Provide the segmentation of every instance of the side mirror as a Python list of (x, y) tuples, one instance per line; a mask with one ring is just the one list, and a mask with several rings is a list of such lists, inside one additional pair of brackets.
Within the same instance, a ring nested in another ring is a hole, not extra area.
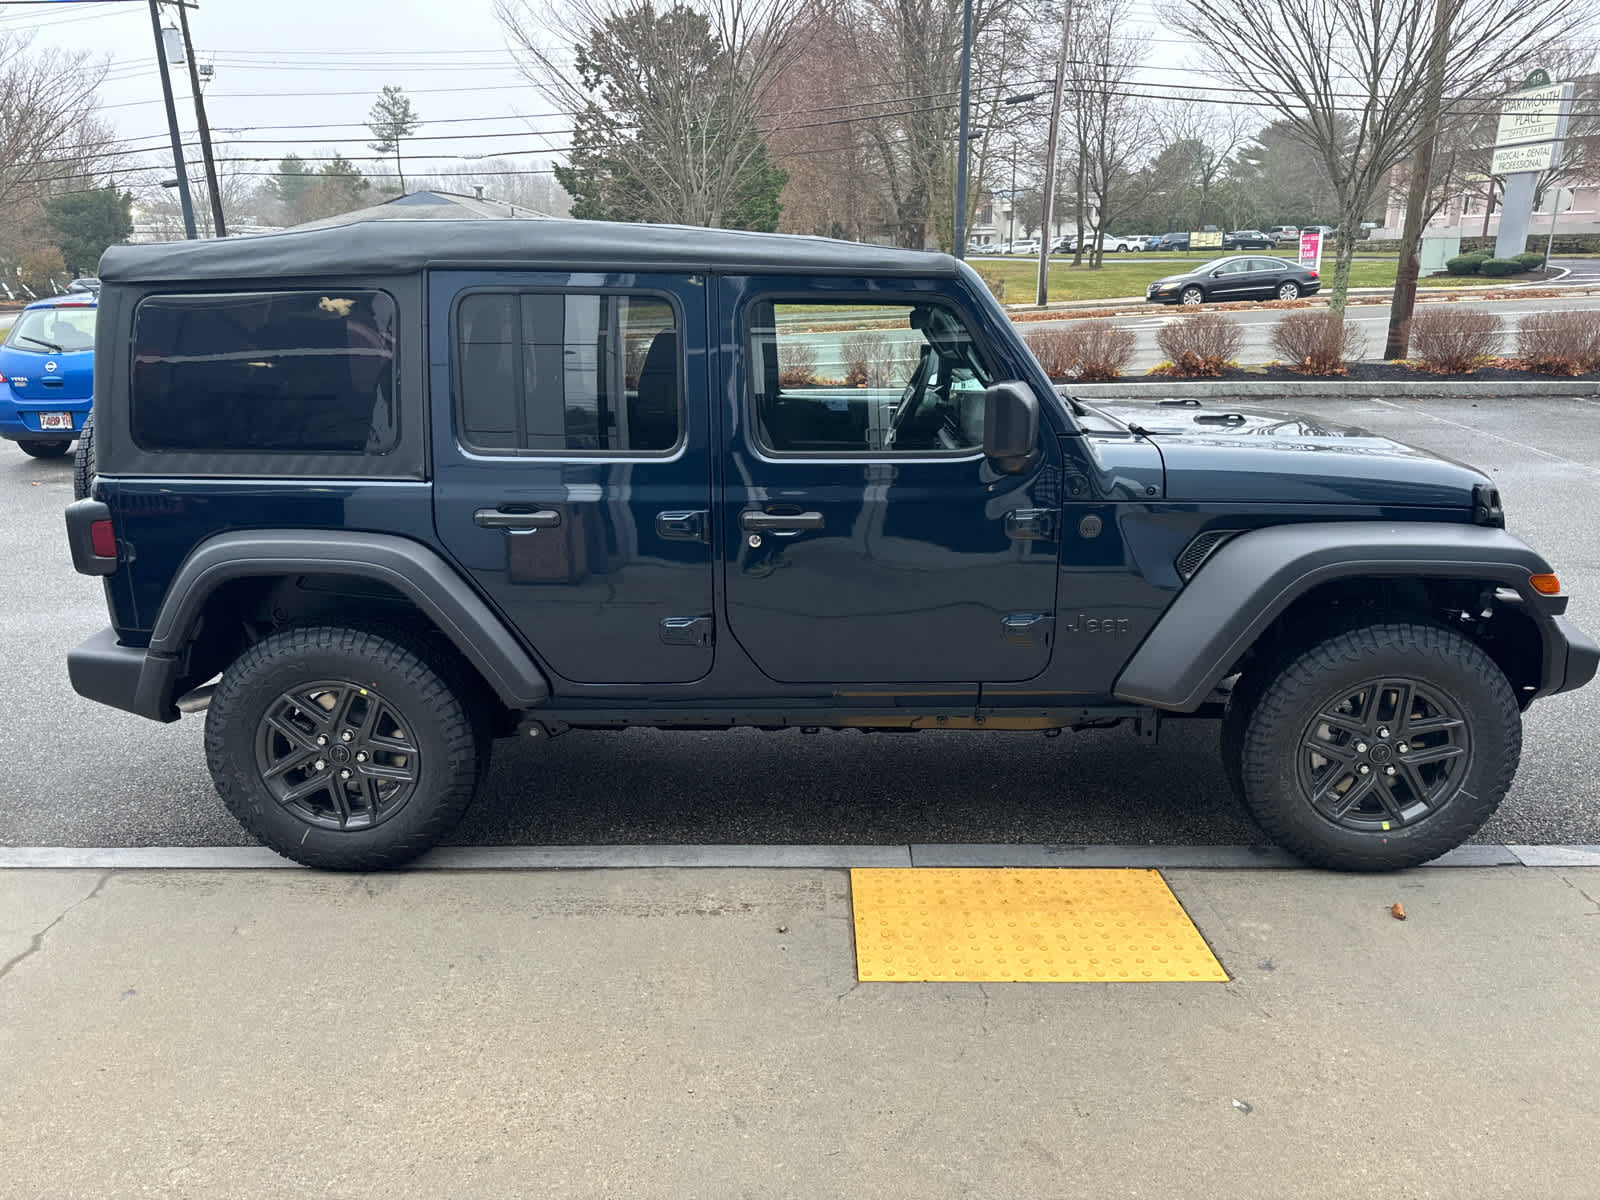
[(1037, 449), (1039, 426), (1039, 403), (1031, 387), (1020, 382), (1002, 382), (991, 385), (985, 393), (983, 450), (1002, 473), (1015, 473), (1022, 470)]

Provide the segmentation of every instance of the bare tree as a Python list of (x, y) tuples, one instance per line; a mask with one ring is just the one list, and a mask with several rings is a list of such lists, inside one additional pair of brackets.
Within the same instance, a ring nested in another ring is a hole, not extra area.
[(1492, 94), (1502, 76), (1534, 62), (1549, 49), (1572, 40), (1579, 28), (1595, 19), (1591, 0), (1185, 0), (1165, 6), (1166, 19), (1204, 50), (1212, 69), (1273, 112), (1319, 154), (1337, 199), (1340, 233), (1329, 300), (1333, 310), (1343, 313), (1358, 223), (1384, 188), (1389, 173), (1415, 149), (1423, 113), (1427, 68), (1437, 3), (1448, 5), (1448, 53), (1444, 68), (1443, 94), (1452, 99)]
[(1198, 191), (1194, 227), (1204, 226), (1213, 191), (1224, 176), (1235, 155), (1252, 140), (1254, 134), (1264, 122), (1255, 109), (1240, 105), (1222, 105), (1189, 99), (1162, 104), (1150, 117), (1151, 125), (1160, 129), (1162, 145), (1178, 147), (1186, 161), (1194, 185)]
[[(659, 8), (650, 0), (575, 0), (558, 8), (526, 0), (497, 0), (496, 10), (524, 74), (558, 110), (577, 113), (571, 161), (602, 182), (584, 215), (721, 226), (747, 203), (750, 172), (768, 171), (760, 123), (776, 80), (804, 50), (808, 11), (804, 0), (678, 0)], [(575, 175), (567, 175), (562, 184), (577, 194)]]
[[(1134, 166), (1145, 153), (1149, 114), (1144, 102), (1129, 96), (1131, 79), (1144, 54), (1139, 39), (1118, 36), (1114, 31), (1126, 23), (1129, 7), (1127, 0), (1081, 0), (1077, 23), (1081, 35), (1075, 40), (1082, 61), (1076, 74), (1075, 129), (1080, 161), (1080, 207), (1092, 197), (1094, 205), (1094, 237), (1089, 264), (1095, 268), (1102, 264), (1104, 237), (1110, 223), (1121, 214), (1134, 188)], [(1077, 253), (1080, 261), (1084, 242), (1080, 236)]]
[(98, 118), (95, 94), (106, 68), (84, 53), (48, 48), (34, 52), (29, 35), (0, 27), (0, 214), (0, 257), (16, 257), (44, 237), (41, 204), (46, 195), (98, 185), (103, 175), (121, 161), (108, 126)]

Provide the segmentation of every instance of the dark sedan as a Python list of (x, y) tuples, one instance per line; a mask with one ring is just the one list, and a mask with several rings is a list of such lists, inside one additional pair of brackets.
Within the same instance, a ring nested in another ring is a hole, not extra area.
[(1258, 230), (1241, 230), (1226, 233), (1223, 240), (1223, 247), (1228, 250), (1249, 249), (1272, 249), (1274, 245), (1272, 238), (1265, 233)]
[(1275, 299), (1290, 300), (1315, 293), (1320, 287), (1319, 273), (1288, 260), (1269, 257), (1241, 257), (1217, 259), (1187, 273), (1169, 276), (1157, 280), (1147, 288), (1147, 301), (1195, 306), (1208, 302), (1257, 299)]

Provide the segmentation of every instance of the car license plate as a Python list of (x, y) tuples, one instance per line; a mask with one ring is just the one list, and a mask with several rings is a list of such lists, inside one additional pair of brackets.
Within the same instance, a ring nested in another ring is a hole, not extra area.
[(40, 416), (40, 429), (47, 431), (58, 430), (69, 431), (73, 430), (73, 415), (69, 412), (42, 412)]

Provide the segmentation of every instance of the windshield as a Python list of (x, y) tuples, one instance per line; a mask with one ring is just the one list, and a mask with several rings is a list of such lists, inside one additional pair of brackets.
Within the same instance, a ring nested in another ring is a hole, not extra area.
[(8, 348), (37, 353), (71, 353), (93, 350), (96, 310), (94, 306), (72, 306), (26, 310), (15, 323), (5, 343)]

